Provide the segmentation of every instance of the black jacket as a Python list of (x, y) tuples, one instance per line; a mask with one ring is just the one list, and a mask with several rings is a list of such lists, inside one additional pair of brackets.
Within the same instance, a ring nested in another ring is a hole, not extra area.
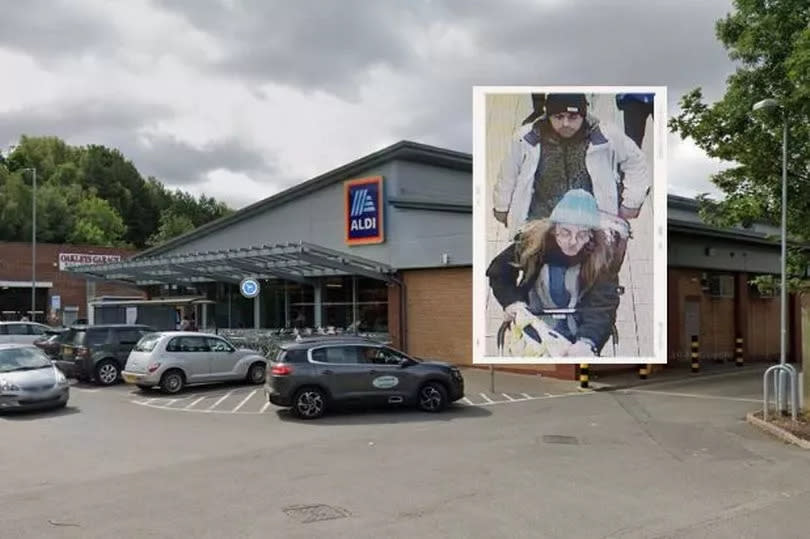
[[(577, 323), (577, 337), (590, 339), (600, 351), (611, 336), (619, 303), (619, 288), (618, 275), (613, 272), (606, 273), (590, 287), (581, 291), (581, 296), (576, 306), (578, 310), (574, 316)], [(492, 260), (486, 272), (493, 294), (503, 308), (515, 302), (529, 303), (529, 292), (534, 285), (543, 263), (537, 265), (538, 270), (534, 275), (524, 276), (522, 283), (517, 283), (520, 271), (513, 263), (516, 259), (515, 254), (515, 244), (513, 243)]]

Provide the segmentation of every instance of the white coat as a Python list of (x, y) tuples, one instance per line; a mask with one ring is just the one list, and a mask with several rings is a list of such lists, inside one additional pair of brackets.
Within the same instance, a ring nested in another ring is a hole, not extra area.
[[(592, 180), (595, 199), (600, 210), (612, 216), (619, 215), (619, 186), (623, 184), (622, 203), (627, 208), (641, 208), (652, 183), (645, 156), (632, 139), (615, 126), (601, 125), (597, 119), (590, 116), (585, 120), (590, 124), (592, 131), (586, 154), (586, 168)], [(508, 212), (507, 223), (510, 238), (514, 237), (527, 218), (534, 189), (535, 174), (541, 154), (541, 142), (533, 131), (533, 123), (519, 127), (515, 132), (499, 171), (493, 194), (493, 208), (500, 212)], [(624, 173), (623, 183), (619, 171)]]

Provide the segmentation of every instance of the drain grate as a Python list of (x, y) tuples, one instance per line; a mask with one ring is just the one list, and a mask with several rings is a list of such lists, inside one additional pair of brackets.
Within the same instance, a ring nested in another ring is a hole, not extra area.
[(556, 435), (544, 435), (542, 438), (544, 442), (548, 443), (561, 444), (565, 444), (574, 445), (578, 444), (578, 439), (572, 436)]
[(335, 519), (346, 518), (352, 514), (348, 511), (342, 508), (321, 504), (313, 505), (298, 505), (285, 507), (283, 510), (286, 515), (303, 523), (308, 523)]

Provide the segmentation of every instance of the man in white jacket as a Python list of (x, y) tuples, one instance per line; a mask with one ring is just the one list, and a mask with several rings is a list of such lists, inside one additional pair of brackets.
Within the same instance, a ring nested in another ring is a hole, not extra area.
[(587, 112), (587, 101), (584, 94), (548, 94), (545, 104), (546, 113), (533, 122), (522, 125), (515, 131), (506, 156), (502, 163), (494, 189), (493, 208), (495, 218), (507, 227), (510, 239), (515, 237), (520, 227), (528, 220), (548, 217), (565, 193), (572, 189), (582, 188), (594, 195), (600, 210), (609, 218), (632, 219), (638, 216), (651, 186), (651, 180), (645, 156), (635, 142), (617, 127), (605, 125)]

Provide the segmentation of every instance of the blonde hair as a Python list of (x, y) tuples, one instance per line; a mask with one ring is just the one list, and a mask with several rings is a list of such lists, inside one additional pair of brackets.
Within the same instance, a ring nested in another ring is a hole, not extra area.
[[(538, 264), (543, 260), (549, 242), (556, 242), (554, 235), (555, 224), (546, 219), (528, 221), (521, 229), (515, 245), (515, 259), (514, 264), (523, 271), (525, 279), (536, 275), (539, 270)], [(581, 262), (580, 279), (583, 291), (591, 287), (605, 272), (609, 271), (612, 261), (612, 252), (606, 232), (601, 229), (590, 229), (592, 233), (591, 239), (581, 248), (584, 255)]]

